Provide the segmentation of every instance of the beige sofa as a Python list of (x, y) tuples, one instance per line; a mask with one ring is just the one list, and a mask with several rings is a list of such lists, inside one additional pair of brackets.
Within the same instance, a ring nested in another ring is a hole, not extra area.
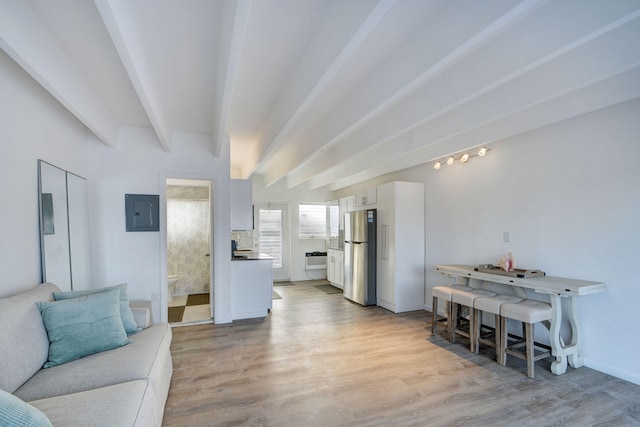
[(55, 426), (161, 426), (172, 373), (172, 361), (170, 352), (171, 330), (166, 323), (148, 325), (149, 314), (147, 309), (133, 306), (134, 317), (142, 331), (129, 337), (133, 343), (46, 369), (42, 368), (48, 357), (49, 340), (36, 301), (53, 301), (53, 292), (60, 292), (55, 285), (47, 283), (13, 296), (0, 300), (0, 388), (10, 393), (42, 411)]

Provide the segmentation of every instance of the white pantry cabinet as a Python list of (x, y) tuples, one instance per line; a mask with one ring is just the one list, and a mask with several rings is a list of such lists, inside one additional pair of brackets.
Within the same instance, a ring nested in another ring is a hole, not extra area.
[(396, 313), (424, 309), (425, 267), (425, 187), (423, 183), (400, 182), (392, 182), (378, 186), (377, 197), (377, 304)]
[(253, 230), (253, 213), (252, 190), (252, 184), (250, 180), (244, 180), (232, 179), (231, 182), (230, 202), (231, 222), (231, 230)]
[(327, 256), (328, 257), (327, 264), (327, 280), (333, 285), (343, 289), (344, 283), (344, 251), (335, 249), (327, 249)]

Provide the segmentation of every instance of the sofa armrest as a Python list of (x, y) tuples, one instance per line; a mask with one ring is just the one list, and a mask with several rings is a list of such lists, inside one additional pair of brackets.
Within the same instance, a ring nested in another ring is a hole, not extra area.
[(135, 320), (139, 328), (145, 329), (152, 325), (153, 323), (151, 305), (151, 301), (130, 301), (129, 304)]

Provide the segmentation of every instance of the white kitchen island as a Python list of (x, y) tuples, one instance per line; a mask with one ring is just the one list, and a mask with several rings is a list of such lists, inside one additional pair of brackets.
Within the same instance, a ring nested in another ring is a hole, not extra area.
[(272, 270), (273, 258), (268, 255), (260, 253), (243, 253), (243, 256), (233, 256), (231, 264), (231, 288), (232, 320), (236, 320), (252, 318), (266, 317), (272, 308), (272, 293), (273, 289)]

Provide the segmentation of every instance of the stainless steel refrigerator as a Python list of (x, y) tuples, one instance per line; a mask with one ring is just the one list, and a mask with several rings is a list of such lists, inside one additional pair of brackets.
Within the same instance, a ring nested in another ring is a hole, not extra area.
[(376, 305), (377, 301), (376, 296), (376, 209), (345, 213), (344, 234), (345, 238), (344, 253), (345, 257), (344, 264), (344, 297), (361, 305)]

